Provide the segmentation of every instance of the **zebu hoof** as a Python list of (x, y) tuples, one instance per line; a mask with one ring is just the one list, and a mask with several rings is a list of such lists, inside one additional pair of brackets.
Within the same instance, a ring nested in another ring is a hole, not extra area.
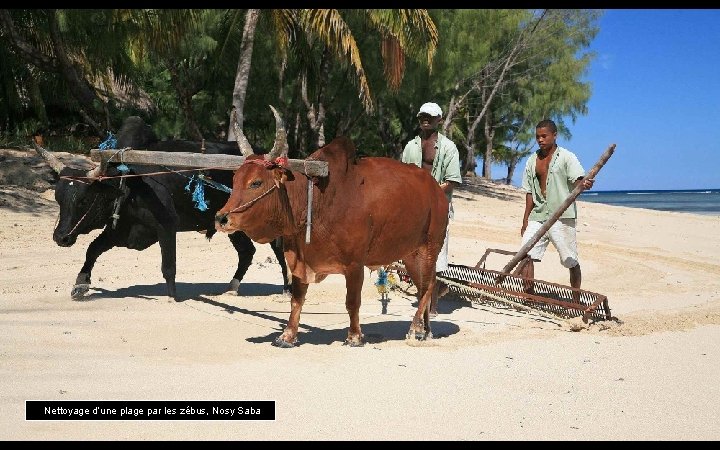
[(411, 340), (424, 341), (433, 338), (432, 333), (429, 331), (416, 331), (411, 329), (406, 336), (406, 340)]
[(89, 291), (89, 284), (75, 284), (71, 291), (71, 298), (75, 300), (80, 299)]
[(344, 341), (343, 345), (346, 345), (352, 347), (362, 347), (366, 344), (365, 343), (361, 335), (360, 337), (349, 337)]
[(228, 288), (228, 292), (231, 293), (238, 293), (240, 286), (240, 280), (233, 278), (230, 283)]
[(277, 337), (272, 343), (273, 346), (281, 348), (293, 348), (297, 342), (297, 338), (295, 339), (291, 342), (285, 341), (282, 337), (282, 336)]

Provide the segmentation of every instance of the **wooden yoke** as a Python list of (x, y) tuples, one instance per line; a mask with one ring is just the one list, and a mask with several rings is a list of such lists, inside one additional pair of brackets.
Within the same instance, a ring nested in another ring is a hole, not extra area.
[[(174, 168), (201, 169), (235, 170), (245, 162), (246, 157), (233, 155), (196, 153), (192, 152), (170, 152), (139, 150), (108, 150), (92, 149), (90, 153), (92, 161), (100, 162), (101, 168), (105, 168), (109, 162), (120, 162), (129, 164), (169, 166)], [(329, 172), (327, 161), (288, 159), (287, 168), (305, 174), (308, 178), (308, 201), (306, 235), (306, 243), (310, 243), (311, 215), (313, 177), (327, 177)], [(276, 185), (285, 181), (276, 179)]]
[[(516, 266), (518, 262), (525, 258), (530, 250), (560, 217), (567, 208), (571, 205), (584, 189), (581, 182), (569, 195), (555, 212), (548, 218), (533, 236), (515, 255), (505, 266), (501, 272), (508, 273)], [(616, 145), (612, 144), (601, 156), (598, 162), (592, 168), (584, 178), (593, 179), (599, 171), (609, 159), (612, 155), (615, 149)]]
[[(246, 157), (223, 154), (208, 154), (189, 152), (170, 152), (139, 150), (108, 150), (92, 149), (90, 153), (91, 160), (105, 164), (112, 162), (129, 164), (170, 166), (176, 168), (235, 170), (244, 163)], [(311, 177), (317, 176), (322, 177), (328, 176), (328, 165), (327, 161), (288, 159), (288, 168)]]

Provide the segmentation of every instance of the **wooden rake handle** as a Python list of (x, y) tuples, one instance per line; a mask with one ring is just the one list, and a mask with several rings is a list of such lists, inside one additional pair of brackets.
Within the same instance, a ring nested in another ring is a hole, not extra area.
[[(530, 240), (526, 242), (509, 262), (505, 266), (501, 271), (505, 273), (510, 273), (520, 260), (526, 257), (528, 252), (549, 229), (584, 190), (583, 184), (581, 182), (569, 195), (559, 207), (543, 224), (533, 236)], [(599, 171), (611, 157), (617, 144), (611, 144), (605, 152), (601, 156), (599, 160), (591, 169), (584, 178), (593, 179)]]

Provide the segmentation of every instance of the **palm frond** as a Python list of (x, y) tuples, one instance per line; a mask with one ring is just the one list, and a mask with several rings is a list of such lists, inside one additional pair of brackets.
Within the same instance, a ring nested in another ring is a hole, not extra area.
[(362, 65), (359, 49), (350, 29), (337, 9), (303, 9), (299, 15), (299, 21), (307, 33), (317, 37), (340, 58), (348, 62), (355, 70), (355, 75), (359, 90), (359, 97), (366, 111), (371, 112), (373, 108), (370, 89), (366, 75)]

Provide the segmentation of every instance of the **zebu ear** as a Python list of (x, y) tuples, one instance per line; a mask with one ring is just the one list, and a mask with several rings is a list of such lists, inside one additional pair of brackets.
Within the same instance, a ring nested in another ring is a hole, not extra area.
[(254, 154), (253, 150), (249, 142), (245, 136), (237, 121), (237, 114), (234, 106), (231, 115), (231, 121), (235, 135), (237, 144), (243, 156), (249, 156)]
[(34, 149), (48, 164), (55, 172), (59, 174), (65, 166), (56, 156), (50, 153), (45, 149), (37, 144), (38, 143), (33, 142)]
[(276, 186), (279, 188), (286, 182), (288, 178), (288, 174), (292, 173), (288, 170), (282, 167), (278, 167), (273, 169), (273, 180)]
[(275, 117), (276, 123), (276, 135), (274, 145), (270, 152), (266, 155), (265, 159), (271, 161), (279, 157), (287, 157), (288, 152), (287, 135), (282, 118), (276, 109), (271, 105), (269, 105)]

